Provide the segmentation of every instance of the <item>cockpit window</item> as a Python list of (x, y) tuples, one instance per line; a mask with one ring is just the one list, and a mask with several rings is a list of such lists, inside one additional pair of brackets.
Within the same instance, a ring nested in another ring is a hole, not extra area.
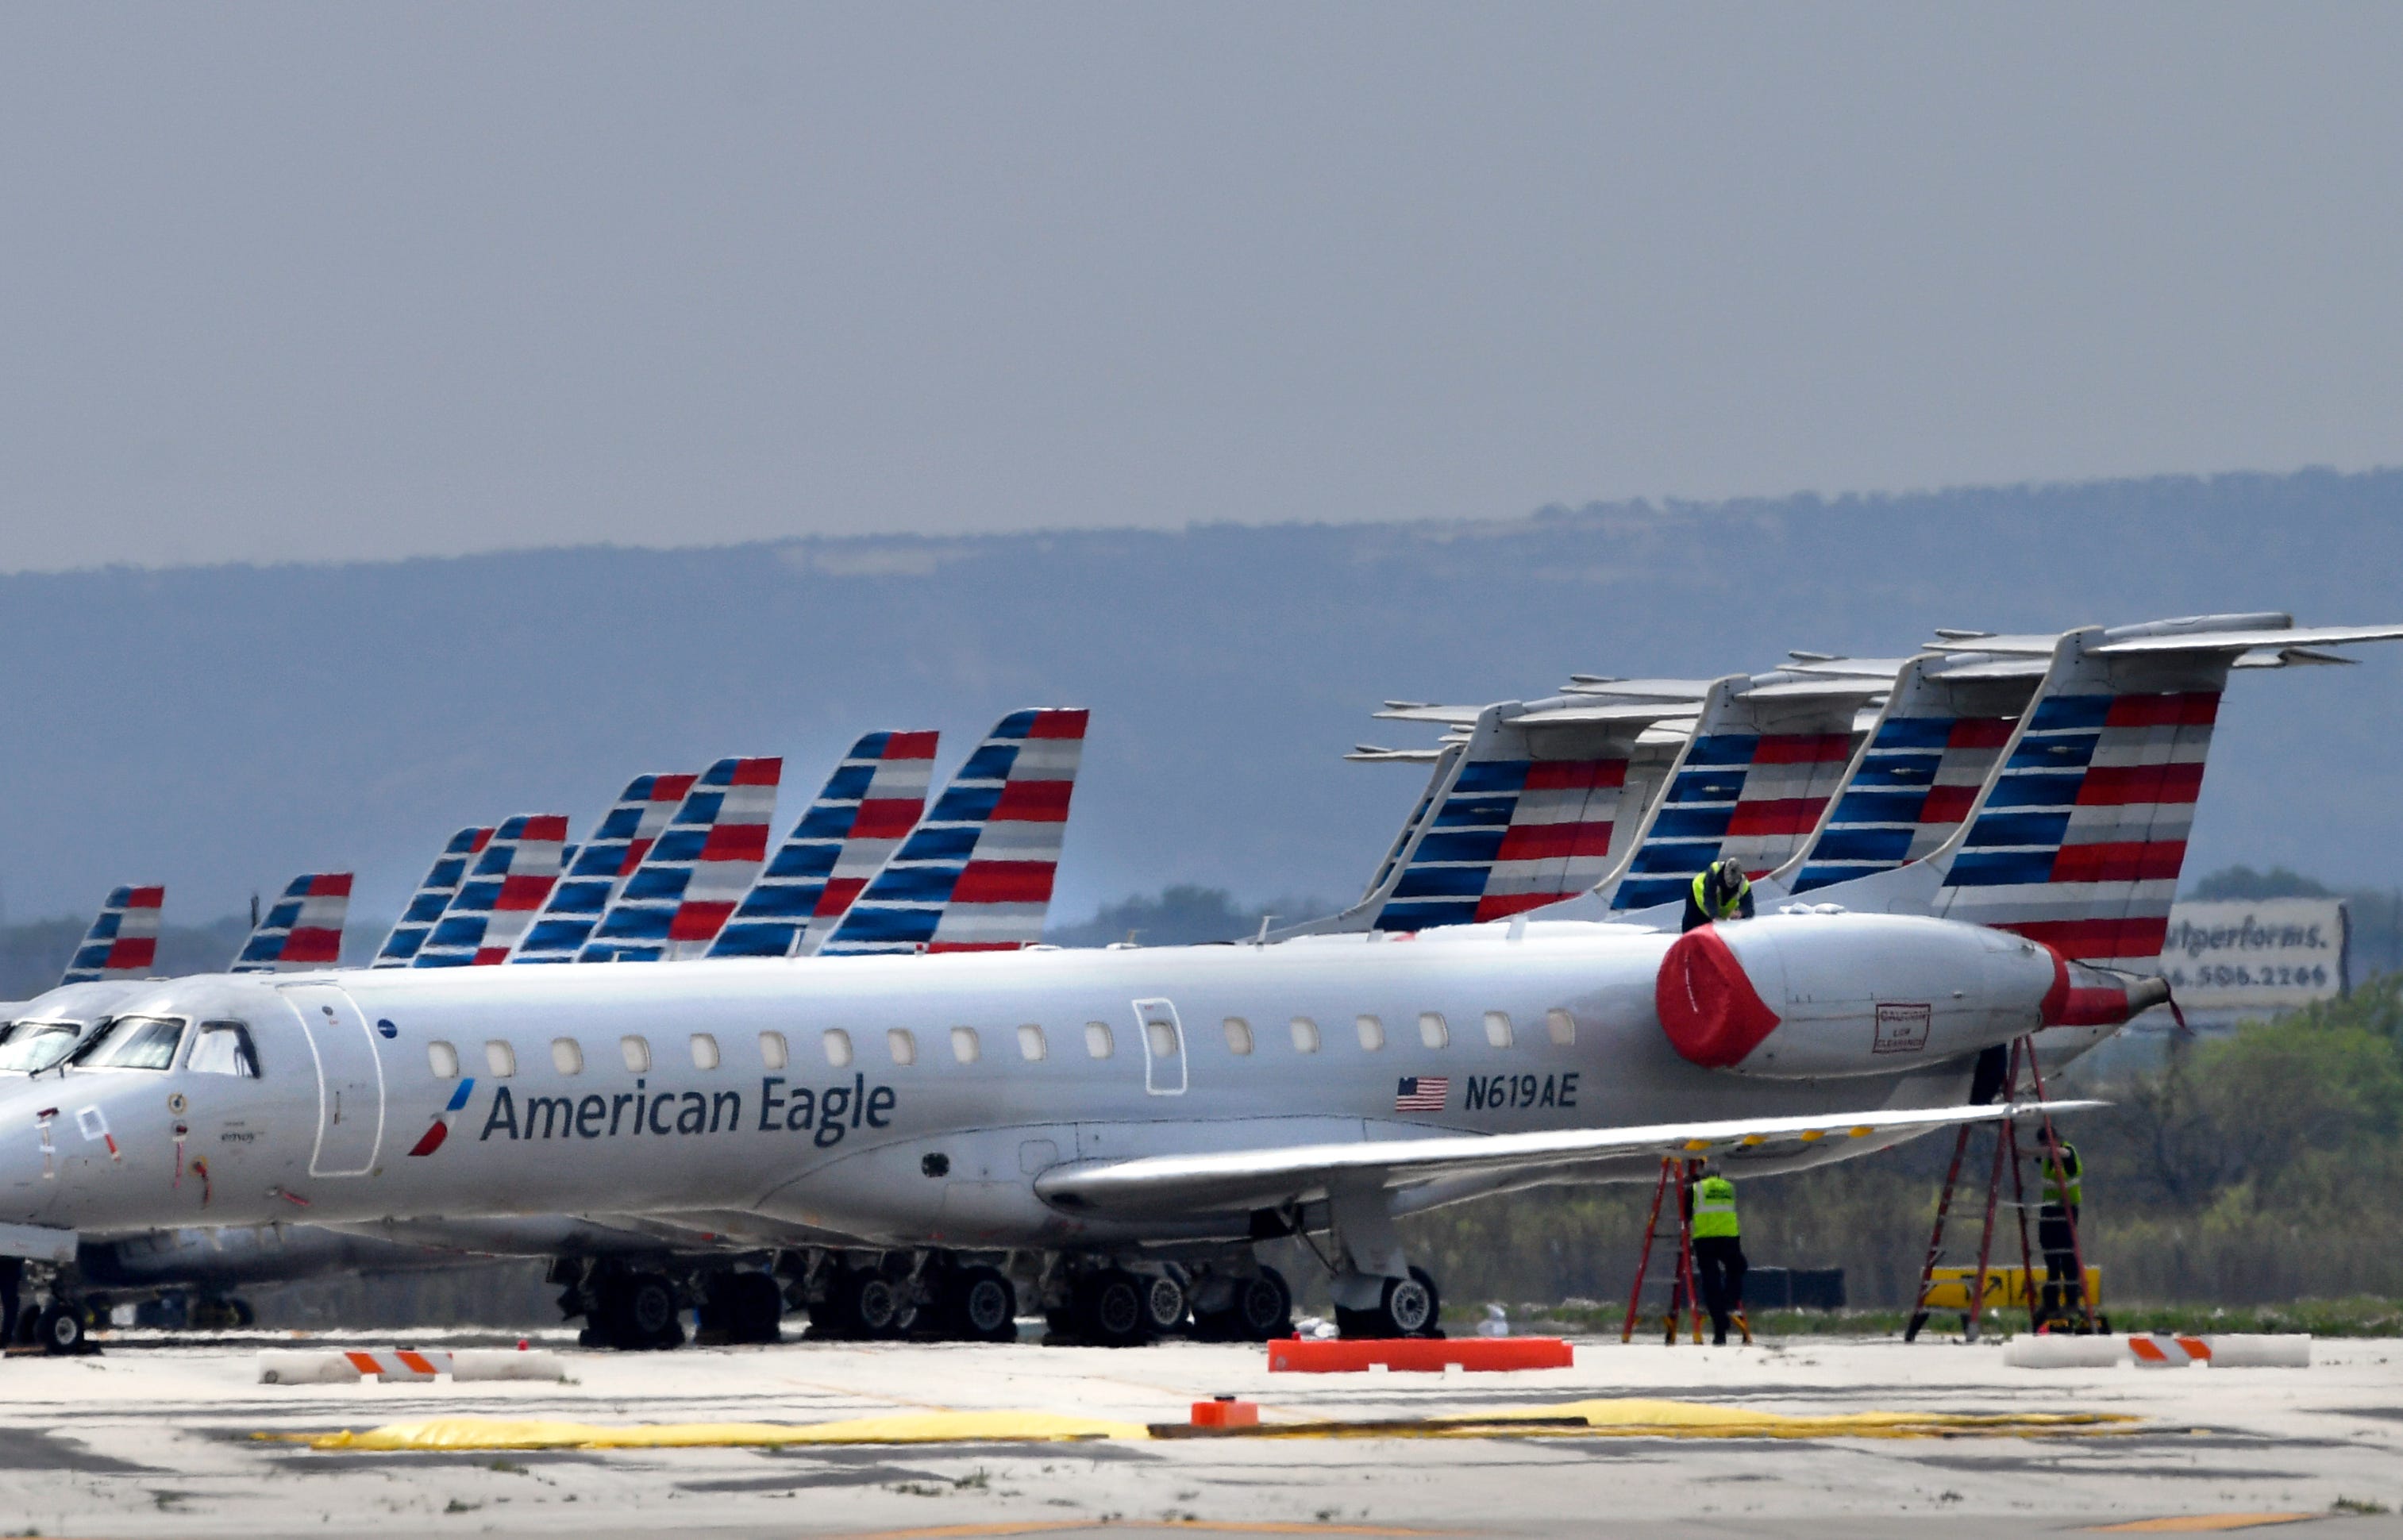
[(166, 1070), (173, 1066), (185, 1027), (182, 1020), (147, 1017), (120, 1018), (76, 1052), (72, 1062), (78, 1068)]
[(83, 1028), (75, 1022), (29, 1020), (11, 1022), (0, 1037), (0, 1072), (33, 1074), (55, 1064), (74, 1047)]
[(210, 1021), (202, 1023), (187, 1066), (188, 1073), (227, 1075), (258, 1079), (259, 1070), (252, 1040), (245, 1024), (238, 1021)]

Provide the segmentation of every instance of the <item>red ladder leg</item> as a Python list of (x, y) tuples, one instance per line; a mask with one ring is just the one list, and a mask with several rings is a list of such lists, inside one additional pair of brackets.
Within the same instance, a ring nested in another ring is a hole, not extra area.
[(1670, 1159), (1664, 1157), (1648, 1216), (1633, 1285), (1631, 1291), (1622, 1334), (1622, 1343), (1631, 1342), (1638, 1320), (1641, 1292), (1647, 1273), (1649, 1255), (1653, 1245), (1663, 1198), (1669, 1183), (1671, 1165)]
[(1951, 1205), (1954, 1195), (1970, 1134), (1970, 1127), (1965, 1124), (1958, 1131), (1956, 1143), (1943, 1185), (1919, 1282), (1913, 1311), (1905, 1331), (1905, 1342), (1914, 1341), (1929, 1314), (1925, 1300), (1932, 1286), (1933, 1270), (1939, 1259), (1941, 1243)]
[(1702, 1339), (1702, 1310), (1696, 1288), (1693, 1270), (1691, 1222), (1687, 1201), (1692, 1179), (1692, 1162), (1680, 1162), (1678, 1172), (1680, 1242), (1679, 1269), (1683, 1281), (1694, 1345), (1701, 1345)]

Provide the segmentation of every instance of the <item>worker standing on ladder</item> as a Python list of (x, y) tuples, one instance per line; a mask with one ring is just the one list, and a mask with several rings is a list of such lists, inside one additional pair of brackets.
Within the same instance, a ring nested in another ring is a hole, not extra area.
[(2038, 1237), (2047, 1269), (2042, 1311), (2046, 1319), (2057, 1319), (2084, 1308), (2084, 1280), (2078, 1276), (2077, 1229), (2082, 1204), (2082, 1163), (2077, 1148), (2048, 1127), (2037, 1134), (2037, 1143), (2044, 1199), (2039, 1212)]
[(1692, 1258), (1697, 1291), (1713, 1322), (1714, 1345), (1726, 1345), (1731, 1313), (1742, 1310), (1743, 1283), (1748, 1266), (1741, 1246), (1734, 1184), (1706, 1164), (1702, 1180), (1690, 1188)]

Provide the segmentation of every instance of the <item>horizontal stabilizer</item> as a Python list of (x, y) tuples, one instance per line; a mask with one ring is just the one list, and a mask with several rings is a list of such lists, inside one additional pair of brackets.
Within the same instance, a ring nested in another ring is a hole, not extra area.
[(2196, 633), (2139, 636), (2106, 642), (2091, 650), (2102, 656), (2133, 656), (2156, 653), (2196, 651), (2243, 652), (2257, 648), (2320, 647), (2380, 641), (2403, 639), (2403, 625), (2374, 626), (2294, 627), (2261, 631), (2233, 630)]

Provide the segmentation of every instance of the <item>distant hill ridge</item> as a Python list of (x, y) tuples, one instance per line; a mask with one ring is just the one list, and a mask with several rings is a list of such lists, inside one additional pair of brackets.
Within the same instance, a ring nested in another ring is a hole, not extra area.
[[(2312, 621), (2403, 615), (2403, 472), (2309, 472), (1853, 496), (1592, 506), (1482, 522), (1316, 525), (838, 539), (666, 551), (596, 548), (368, 564), (108, 570), (0, 577), (7, 704), (0, 757), (0, 887), (13, 914), (86, 914), (115, 881), (166, 880), (169, 924), (228, 913), (299, 869), (356, 869), (358, 913), (393, 913), (451, 828), (519, 812), (565, 812), (583, 827), (634, 772), (694, 768), (723, 753), (784, 753), (787, 823), (853, 737), (870, 727), (941, 727), (948, 769), (1003, 710), (1027, 703), (1089, 704), (1096, 711), (1057, 902), (1063, 918), (1185, 881), (1244, 895), (1356, 893), (1418, 787), (1415, 770), (1340, 763), (1354, 742), (1424, 742), (1424, 733), (1367, 718), (1386, 697), (1480, 701), (1548, 694), (1572, 672), (1705, 674), (1769, 668), (1791, 646), (1896, 654), (1940, 625), (2033, 629), (2217, 609), (2290, 608)], [(2403, 720), (2403, 648), (2363, 649), (2368, 666), (2239, 682), (2223, 715), (2190, 867), (2285, 864), (2340, 886), (2383, 882), (2403, 854), (2394, 723)]]

